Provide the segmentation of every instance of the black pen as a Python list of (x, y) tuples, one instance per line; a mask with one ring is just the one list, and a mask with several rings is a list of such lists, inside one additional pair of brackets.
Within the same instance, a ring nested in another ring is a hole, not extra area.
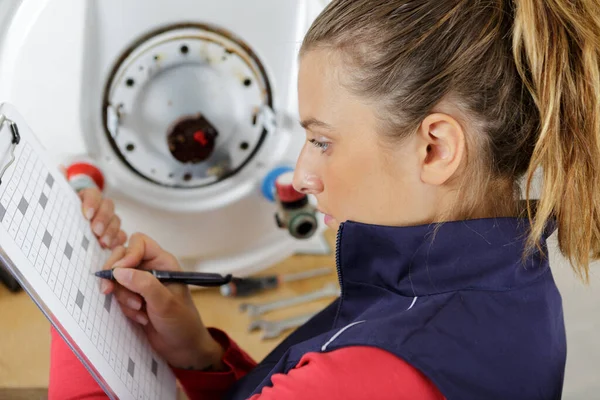
[[(167, 283), (176, 283), (208, 287), (220, 286), (229, 283), (232, 279), (231, 273), (225, 276), (215, 273), (205, 273), (180, 271), (143, 270), (155, 276), (160, 282)], [(95, 276), (105, 279), (115, 281), (113, 274), (113, 269), (95, 272)]]

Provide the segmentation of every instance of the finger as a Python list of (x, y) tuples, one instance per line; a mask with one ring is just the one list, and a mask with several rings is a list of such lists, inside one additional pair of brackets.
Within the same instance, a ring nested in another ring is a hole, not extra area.
[(124, 258), (117, 262), (113, 267), (116, 268), (138, 267), (142, 262), (144, 268), (160, 267), (161, 270), (166, 270), (177, 271), (182, 270), (176, 258), (161, 248), (156, 242), (146, 235), (139, 233), (135, 233), (130, 238), (128, 246)]
[(124, 245), (127, 240), (127, 234), (122, 230), (120, 230), (115, 238), (112, 243), (112, 248), (116, 248), (116, 247)]
[(112, 243), (120, 229), (121, 222), (119, 217), (114, 214), (108, 225), (100, 241), (102, 244), (108, 248), (112, 247)]
[(140, 311), (143, 305), (143, 300), (141, 296), (119, 285), (113, 292), (115, 297), (119, 303), (133, 310)]
[(87, 188), (80, 191), (79, 195), (82, 201), (82, 211), (84, 215), (87, 219), (91, 221), (94, 216), (99, 209), (101, 205), (102, 201), (102, 193), (96, 188)]
[(103, 199), (100, 208), (94, 217), (92, 221), (92, 229), (97, 237), (101, 237), (105, 232), (111, 219), (114, 214), (114, 204), (112, 200), (108, 199)]
[(142, 325), (146, 325), (149, 323), (149, 319), (146, 313), (142, 311), (137, 311), (130, 308), (129, 307), (121, 306), (121, 309), (126, 316), (132, 320)]
[(114, 249), (102, 268), (104, 270), (112, 269), (115, 262), (123, 258), (126, 253), (126, 249), (122, 246), (119, 246)]
[[(101, 269), (106, 270), (112, 269), (112, 265), (118, 260), (122, 258), (125, 254), (125, 247), (120, 246), (115, 248), (106, 262)], [(101, 293), (105, 294), (109, 294), (114, 290), (115, 286), (113, 282), (105, 279), (101, 279), (100, 285), (100, 289)]]
[(172, 300), (173, 294), (159, 281), (150, 273), (145, 271), (131, 268), (115, 268), (113, 275), (118, 283), (131, 291), (142, 296), (145, 300), (147, 309), (153, 309), (159, 314), (167, 311)]

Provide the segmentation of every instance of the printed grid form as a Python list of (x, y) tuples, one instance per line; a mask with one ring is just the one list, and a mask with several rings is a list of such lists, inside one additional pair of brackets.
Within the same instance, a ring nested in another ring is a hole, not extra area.
[(80, 204), (73, 204), (78, 200), (73, 196), (66, 196), (27, 142), (23, 143), (16, 148), (17, 160), (10, 176), (5, 176), (0, 187), (0, 222), (52, 291), (85, 333), (129, 390), (133, 399), (161, 399), (160, 374), (164, 364), (158, 362), (147, 341), (136, 340), (144, 336), (140, 328), (126, 319), (111, 295), (105, 296), (99, 292), (99, 281), (91, 272), (100, 269), (111, 253), (103, 250), (93, 236), (86, 221), (80, 211)]

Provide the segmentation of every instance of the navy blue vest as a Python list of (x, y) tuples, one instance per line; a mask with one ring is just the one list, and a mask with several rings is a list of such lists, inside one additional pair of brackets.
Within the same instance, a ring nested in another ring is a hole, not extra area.
[[(233, 388), (228, 399), (245, 399), (271, 385), (271, 376), (276, 373), (287, 373), (308, 352), (328, 352), (347, 346), (373, 346), (387, 351), (405, 360), (426, 375), (449, 400), (492, 399), (528, 400), (561, 398), (566, 356), (566, 342), (561, 298), (552, 276), (547, 259), (537, 252), (524, 259), (523, 254), (527, 232), (527, 221), (515, 218), (498, 218), (461, 221), (411, 227), (387, 227), (345, 222), (338, 231), (337, 262), (342, 294), (340, 298), (291, 335)], [(546, 245), (546, 239), (553, 229), (550, 225), (544, 235), (543, 250)], [(377, 398), (377, 388), (373, 388), (373, 399)]]

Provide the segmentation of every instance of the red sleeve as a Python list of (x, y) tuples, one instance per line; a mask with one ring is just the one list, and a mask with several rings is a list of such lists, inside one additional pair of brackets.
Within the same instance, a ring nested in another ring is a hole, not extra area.
[(50, 371), (48, 396), (48, 400), (103, 400), (108, 398), (103, 391), (83, 365), (71, 350), (56, 330), (52, 327), (51, 332)]
[[(191, 400), (198, 399), (206, 400), (221, 399), (230, 386), (256, 366), (256, 362), (248, 355), (222, 331), (210, 328), (209, 330), (214, 338), (222, 345), (225, 351), (223, 361), (227, 367), (226, 371), (213, 373), (198, 371), (189, 371), (173, 368), (173, 371)], [(108, 399), (104, 392), (78, 359), (55, 329), (52, 329), (51, 348), (51, 359), (48, 400), (101, 400)]]
[[(308, 353), (300, 361), (296, 367), (287, 374), (275, 374), (272, 378), (273, 387), (267, 387), (259, 394), (254, 396), (249, 400), (291, 400), (311, 398), (343, 399), (347, 400), (368, 398), (404, 400), (412, 399), (429, 400), (445, 400), (445, 398), (425, 376), (401, 359), (388, 352), (372, 347), (355, 346), (344, 348), (327, 353)], [(223, 360), (227, 367), (227, 371), (214, 373), (173, 369), (190, 400), (214, 400), (222, 398), (232, 384), (250, 371), (257, 364), (223, 332), (212, 328), (210, 333), (225, 349)], [(98, 400), (107, 398), (102, 390), (53, 328), (52, 333), (49, 400)]]
[(380, 349), (369, 347), (356, 346), (344, 348), (327, 353), (309, 353), (304, 356), (295, 368), (287, 374), (277, 374), (272, 377), (273, 386), (264, 388), (261, 393), (254, 396), (249, 400), (295, 400), (313, 398), (336, 400), (372, 399), (385, 400), (442, 400), (446, 399), (424, 375), (401, 359), (392, 354)]
[(227, 367), (226, 371), (220, 372), (213, 372), (191, 371), (179, 369), (173, 369), (177, 378), (183, 387), (190, 400), (216, 400), (221, 399), (232, 385), (250, 371), (258, 364), (232, 340), (223, 332), (217, 329), (211, 328), (209, 330), (214, 339), (218, 341), (224, 349), (223, 362)]

